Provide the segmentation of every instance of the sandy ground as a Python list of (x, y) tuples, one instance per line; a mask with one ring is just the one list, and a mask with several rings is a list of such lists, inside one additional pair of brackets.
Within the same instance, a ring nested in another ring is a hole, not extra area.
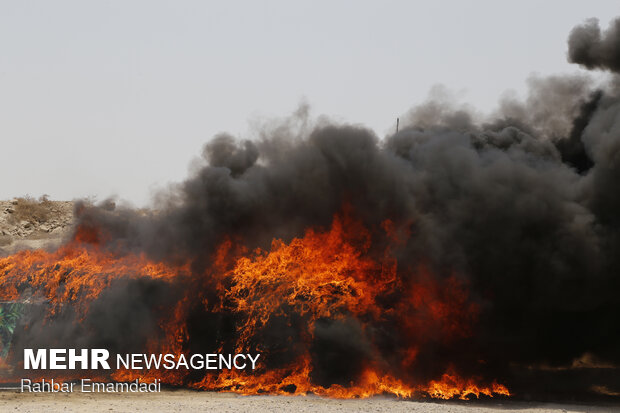
[(467, 413), (482, 412), (486, 413), (511, 411), (536, 413), (547, 412), (607, 412), (620, 411), (620, 407), (600, 407), (513, 402), (489, 403), (426, 402), (408, 401), (382, 397), (360, 400), (347, 400), (327, 399), (311, 396), (243, 396), (227, 393), (200, 392), (185, 390), (164, 390), (160, 393), (135, 394), (125, 393), (91, 394), (78, 392), (65, 394), (38, 394), (20, 393), (13, 391), (0, 391), (0, 412), (104, 412), (293, 412), (303, 413), (312, 412), (387, 412), (391, 413), (410, 412), (438, 412)]

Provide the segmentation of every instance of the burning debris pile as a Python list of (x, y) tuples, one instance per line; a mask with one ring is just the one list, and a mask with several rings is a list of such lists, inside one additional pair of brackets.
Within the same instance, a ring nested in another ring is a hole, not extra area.
[[(18, 300), (26, 294), (45, 298), (48, 305), (29, 308), (20, 329), (13, 337), (8, 363), (19, 364), (22, 348), (106, 348), (114, 352), (188, 353), (223, 352), (261, 353), (260, 367), (253, 371), (112, 371), (107, 380), (158, 378), (171, 385), (246, 393), (313, 393), (338, 397), (361, 397), (385, 393), (408, 397), (463, 398), (512, 394), (542, 396), (554, 382), (573, 394), (619, 388), (620, 342), (620, 190), (620, 102), (616, 74), (607, 86), (595, 89), (587, 76), (533, 78), (527, 103), (505, 100), (493, 119), (478, 120), (472, 113), (436, 100), (410, 111), (405, 128), (381, 141), (364, 127), (311, 122), (303, 110), (253, 141), (241, 141), (222, 133), (204, 147), (205, 166), (159, 201), (158, 213), (146, 214), (128, 209), (77, 205), (75, 236), (55, 251), (25, 251), (0, 259), (1, 300)], [(593, 20), (573, 30), (569, 39), (569, 59), (587, 67), (618, 72), (620, 51), (620, 20), (603, 34)], [(598, 361), (576, 366), (575, 360)], [(599, 364), (604, 374), (591, 373)]]

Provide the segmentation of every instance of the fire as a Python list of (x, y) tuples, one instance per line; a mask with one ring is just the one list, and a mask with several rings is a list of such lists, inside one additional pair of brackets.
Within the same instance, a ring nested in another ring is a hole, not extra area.
[[(66, 307), (72, 308), (78, 316), (75, 322), (79, 323), (88, 318), (91, 306), (116, 280), (137, 279), (157, 280), (185, 293), (156, 323), (163, 334), (155, 335), (146, 342), (144, 352), (185, 354), (196, 341), (189, 319), (197, 308), (209, 314), (233, 320), (232, 334), (214, 338), (217, 351), (260, 352), (264, 363), (254, 371), (224, 370), (218, 373), (203, 373), (199, 378), (183, 370), (116, 370), (106, 379), (118, 381), (159, 378), (165, 384), (208, 390), (231, 391), (247, 394), (314, 394), (343, 398), (391, 394), (401, 397), (463, 398), (511, 394), (506, 387), (495, 382), (484, 384), (473, 378), (463, 378), (451, 369), (435, 379), (421, 378), (416, 372), (420, 348), (436, 341), (457, 340), (472, 334), (479, 308), (469, 299), (466, 283), (454, 274), (439, 282), (422, 263), (416, 268), (400, 268), (394, 251), (408, 235), (389, 220), (373, 232), (352, 218), (352, 213), (345, 207), (345, 212), (335, 217), (329, 230), (308, 229), (303, 237), (286, 241), (274, 239), (270, 249), (250, 251), (230, 239), (223, 241), (213, 258), (211, 266), (198, 272), (188, 263), (178, 266), (153, 261), (142, 254), (119, 253), (104, 247), (105, 236), (95, 230), (80, 228), (72, 240), (55, 252), (23, 251), (0, 260), (0, 300), (15, 300), (34, 297), (47, 301), (46, 323), (53, 323)], [(394, 328), (397, 339), (390, 354), (384, 355), (383, 342), (373, 339), (375, 332)], [(346, 365), (332, 375), (320, 373), (332, 363), (338, 364), (338, 354), (350, 354), (352, 366)], [(349, 344), (334, 356), (330, 354), (338, 344), (331, 341), (330, 335), (341, 336), (342, 331), (350, 331)], [(275, 328), (290, 332), (279, 337), (283, 342), (269, 338)]]

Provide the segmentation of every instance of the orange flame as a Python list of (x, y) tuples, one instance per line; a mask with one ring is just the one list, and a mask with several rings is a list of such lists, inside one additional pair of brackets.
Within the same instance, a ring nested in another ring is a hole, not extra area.
[[(193, 340), (187, 327), (187, 316), (196, 302), (211, 311), (237, 314), (236, 336), (225, 345), (239, 353), (260, 352), (265, 359), (278, 357), (260, 342), (260, 335), (273, 319), (295, 313), (306, 323), (298, 342), (299, 351), (294, 360), (276, 368), (260, 367), (252, 372), (229, 370), (204, 375), (199, 379), (191, 378), (187, 370), (116, 370), (106, 379), (118, 381), (159, 378), (166, 384), (249, 394), (314, 394), (343, 398), (391, 394), (401, 397), (465, 398), (511, 394), (506, 387), (495, 382), (485, 385), (472, 378), (463, 379), (451, 369), (437, 379), (423, 382), (415, 378), (415, 368), (420, 346), (432, 339), (453, 340), (470, 335), (478, 312), (476, 305), (470, 302), (465, 283), (455, 275), (438, 282), (422, 264), (417, 268), (400, 268), (391, 250), (402, 243), (407, 231), (399, 232), (390, 220), (382, 224), (387, 246), (378, 254), (373, 246), (371, 232), (345, 214), (336, 217), (328, 231), (309, 229), (302, 238), (296, 238), (287, 243), (275, 238), (269, 251), (257, 250), (250, 253), (230, 240), (223, 242), (213, 258), (211, 267), (200, 274), (193, 273), (190, 263), (177, 267), (152, 261), (143, 255), (115, 254), (98, 246), (104, 237), (96, 230), (80, 228), (72, 241), (54, 252), (24, 251), (0, 260), (0, 300), (24, 299), (25, 291), (49, 301), (49, 322), (65, 306), (73, 306), (82, 319), (88, 314), (89, 306), (116, 278), (152, 278), (173, 284), (183, 282), (200, 292), (207, 280), (210, 287), (216, 289), (218, 300), (209, 302), (202, 294), (187, 294), (159, 324), (165, 335), (149, 341), (145, 353), (187, 353), (187, 343)], [(362, 321), (362, 331), (371, 324), (396, 320), (403, 340), (407, 343), (401, 351), (397, 367), (381, 361), (380, 350), (374, 346), (373, 351), (380, 356), (366, 360), (357, 376), (346, 383), (317, 384), (314, 380), (311, 347), (318, 320), (346, 320), (349, 316)], [(386, 300), (393, 300), (393, 305), (385, 307)]]

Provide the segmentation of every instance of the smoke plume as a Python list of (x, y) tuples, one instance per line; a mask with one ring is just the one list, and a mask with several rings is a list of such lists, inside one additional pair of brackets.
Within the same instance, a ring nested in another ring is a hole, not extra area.
[[(106, 249), (118, 255), (138, 253), (168, 264), (190, 263), (195, 274), (211, 267), (219, 246), (230, 240), (250, 251), (259, 248), (269, 251), (275, 238), (286, 243), (303, 236), (309, 228), (328, 231), (335, 216), (346, 210), (371, 233), (374, 244), (388, 244), (383, 227), (388, 219), (403, 240), (390, 250), (398, 262), (398, 279), (406, 285), (414, 269), (424, 266), (438, 285), (450, 284), (454, 277), (469, 288), (469, 298), (477, 311), (469, 333), (447, 341), (409, 337), (401, 329), (408, 319), (386, 317), (379, 323), (366, 323), (349, 314), (316, 320), (310, 349), (313, 381), (323, 386), (348, 385), (366, 365), (392, 365), (406, 340), (420, 341), (416, 364), (399, 374), (431, 378), (451, 367), (474, 376), (502, 380), (521, 397), (588, 397), (592, 386), (620, 390), (620, 348), (620, 99), (613, 86), (595, 89), (588, 75), (534, 77), (528, 82), (530, 93), (524, 102), (506, 96), (494, 116), (486, 117), (436, 94), (426, 103), (410, 110), (400, 131), (382, 139), (365, 127), (310, 120), (304, 109), (277, 125), (266, 126), (250, 141), (222, 133), (205, 144), (203, 166), (164, 196), (160, 193), (156, 211), (146, 213), (120, 207), (113, 210), (80, 203), (78, 229), (92, 229)], [(179, 291), (163, 292), (157, 283), (118, 284), (99, 297), (87, 326), (93, 341), (124, 335), (108, 328), (129, 313), (137, 318), (120, 326), (139, 332), (156, 330), (156, 313), (171, 300), (181, 299)], [(568, 40), (568, 59), (587, 68), (620, 72), (620, 18), (602, 33), (595, 19), (573, 29)], [(279, 358), (266, 361), (277, 367), (300, 354), (298, 343), (303, 340), (304, 314), (285, 308), (262, 329), (255, 340)], [(236, 315), (222, 318), (197, 307), (187, 326), (194, 349), (216, 348), (215, 329), (220, 337), (235, 334)], [(398, 293), (380, 304), (387, 315), (399, 300)], [(600, 361), (606, 368), (580, 364), (583, 359)], [(380, 258), (386, 248), (371, 249)], [(210, 300), (217, 292), (204, 293)], [(114, 312), (101, 311), (111, 305)]]
[(568, 55), (571, 62), (579, 64), (589, 69), (602, 69), (616, 72), (620, 72), (620, 19), (615, 19), (607, 30), (602, 33), (597, 19), (589, 19), (586, 23), (573, 29), (570, 35), (568, 43), (569, 47)]

